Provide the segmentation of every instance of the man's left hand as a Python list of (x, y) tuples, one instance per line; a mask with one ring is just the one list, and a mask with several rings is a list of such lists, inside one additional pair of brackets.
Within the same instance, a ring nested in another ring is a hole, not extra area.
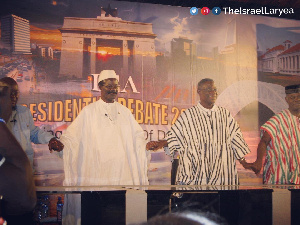
[(58, 139), (54, 138), (52, 138), (49, 142), (48, 146), (51, 153), (52, 151), (53, 150), (59, 152), (63, 150), (64, 146)]

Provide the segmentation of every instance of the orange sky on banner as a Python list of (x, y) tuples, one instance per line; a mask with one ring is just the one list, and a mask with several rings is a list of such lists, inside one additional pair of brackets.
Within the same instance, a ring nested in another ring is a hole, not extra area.
[(81, 85), (81, 91), (73, 92), (67, 92), (67, 94), (80, 97), (84, 98), (85, 97), (93, 97), (93, 95), (89, 89), (86, 89), (84, 85)]
[(31, 43), (41, 44), (45, 44), (49, 45), (54, 49), (61, 49), (62, 38), (61, 33), (58, 29), (54, 30), (50, 30), (36, 27), (37, 26), (30, 25), (30, 35)]

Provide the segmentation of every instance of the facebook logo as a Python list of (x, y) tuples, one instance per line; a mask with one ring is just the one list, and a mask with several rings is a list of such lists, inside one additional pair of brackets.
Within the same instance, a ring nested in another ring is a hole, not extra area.
[(219, 15), (221, 13), (221, 9), (219, 7), (215, 7), (212, 9), (212, 13), (215, 15)]

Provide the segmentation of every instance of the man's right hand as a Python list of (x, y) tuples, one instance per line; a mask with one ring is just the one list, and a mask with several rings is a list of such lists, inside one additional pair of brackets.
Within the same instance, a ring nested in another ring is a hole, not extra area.
[(155, 151), (159, 149), (167, 146), (168, 145), (166, 140), (162, 140), (160, 141), (151, 141), (147, 143), (146, 148), (148, 150), (153, 150)]
[(240, 162), (245, 169), (252, 170), (257, 176), (260, 172), (262, 167), (262, 163), (260, 163), (256, 161), (253, 163), (247, 163), (246, 160), (242, 160), (244, 161), (240, 161)]
[(253, 163), (251, 163), (250, 167), (254, 172), (257, 176), (260, 172), (262, 167), (262, 163), (260, 163), (256, 161)]
[(58, 139), (54, 138), (52, 138), (49, 142), (48, 146), (51, 153), (52, 151), (53, 150), (59, 152), (63, 150), (64, 146)]

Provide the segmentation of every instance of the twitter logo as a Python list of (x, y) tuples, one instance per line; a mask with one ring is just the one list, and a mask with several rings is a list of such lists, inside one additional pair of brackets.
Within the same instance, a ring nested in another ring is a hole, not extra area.
[(190, 14), (193, 15), (197, 15), (198, 13), (198, 9), (196, 7), (192, 7), (190, 10)]

